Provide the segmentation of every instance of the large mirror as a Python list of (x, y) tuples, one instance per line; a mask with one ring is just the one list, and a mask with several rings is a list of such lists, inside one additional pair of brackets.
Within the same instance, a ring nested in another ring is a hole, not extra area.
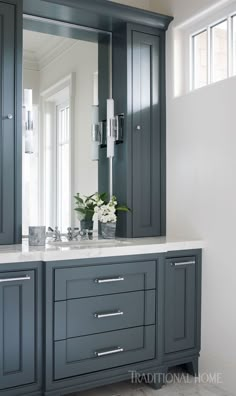
[[(35, 225), (58, 226), (61, 232), (66, 232), (68, 226), (77, 226), (78, 221), (74, 207), (74, 195), (79, 192), (83, 195), (91, 195), (98, 190), (98, 162), (91, 143), (91, 126), (93, 119), (97, 117), (96, 110), (99, 94), (98, 74), (99, 70), (98, 64), (99, 38), (80, 39), (80, 34), (76, 33), (78, 37), (74, 38), (66, 29), (53, 29), (57, 34), (50, 34), (40, 31), (35, 23), (36, 30), (24, 29), (23, 34), (23, 235), (27, 235), (29, 226)], [(66, 32), (66, 38), (57, 32)], [(35, 24), (31, 20), (30, 29)], [(109, 73), (105, 74), (109, 80)]]

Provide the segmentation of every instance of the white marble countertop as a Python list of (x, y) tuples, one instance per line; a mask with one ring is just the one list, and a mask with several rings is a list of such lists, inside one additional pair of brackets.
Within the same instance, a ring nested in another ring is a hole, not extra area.
[(19, 245), (6, 245), (0, 246), (0, 264), (17, 262), (36, 261), (51, 261), (77, 259), (108, 257), (160, 253), (164, 253), (172, 251), (195, 249), (201, 249), (205, 247), (205, 243), (200, 240), (192, 240), (163, 237), (154, 237), (152, 238), (123, 239), (77, 242), (69, 243), (62, 246), (55, 242), (52, 242), (44, 247), (30, 247), (27, 240), (23, 241), (23, 243)]

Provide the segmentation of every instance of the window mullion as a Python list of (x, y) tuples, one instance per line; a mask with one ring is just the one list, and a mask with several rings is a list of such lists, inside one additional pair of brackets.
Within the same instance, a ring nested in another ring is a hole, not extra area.
[(233, 29), (232, 18), (230, 15), (228, 18), (228, 55), (228, 77), (231, 77), (233, 74)]
[(212, 81), (212, 69), (213, 71), (212, 64), (212, 37), (211, 30), (210, 26), (208, 26), (207, 31), (207, 66), (208, 70), (207, 75), (207, 82), (209, 85)]

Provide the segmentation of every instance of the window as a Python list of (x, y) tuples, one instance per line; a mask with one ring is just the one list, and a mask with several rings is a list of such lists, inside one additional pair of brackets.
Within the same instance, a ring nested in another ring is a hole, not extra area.
[(191, 89), (195, 89), (200, 88), (214, 82), (220, 81), (231, 76), (236, 75), (236, 15), (234, 14), (223, 19), (217, 23), (212, 24), (203, 29), (198, 33), (191, 35), (191, 84)]
[(232, 19), (232, 31), (233, 47), (233, 75), (236, 75), (236, 16), (233, 16)]
[(57, 222), (59, 229), (65, 232), (69, 224), (71, 224), (70, 213), (70, 199), (71, 195), (70, 186), (70, 126), (70, 111), (69, 104), (64, 104), (57, 106), (57, 162), (56, 166), (57, 172), (57, 197), (58, 195), (57, 204)]
[(40, 207), (39, 182), (40, 172), (39, 149), (39, 134), (38, 121), (39, 117), (38, 106), (34, 105), (32, 109), (33, 115), (33, 120), (34, 124), (32, 144), (32, 150), (29, 152), (26, 148), (26, 134), (25, 125), (23, 128), (23, 134), (22, 157), (22, 218), (23, 222), (22, 227), (22, 232), (23, 236), (28, 235), (28, 228), (31, 224), (35, 226), (40, 225)]
[(207, 83), (208, 74), (207, 67), (207, 32), (206, 30), (198, 34), (193, 37), (193, 49), (194, 53), (193, 57), (194, 63), (194, 89), (199, 88), (205, 86)]
[(227, 20), (226, 20), (212, 27), (211, 28), (211, 42), (212, 42), (211, 46), (212, 52), (211, 56), (212, 78), (212, 82), (216, 82), (221, 80), (227, 78), (228, 68), (228, 24)]

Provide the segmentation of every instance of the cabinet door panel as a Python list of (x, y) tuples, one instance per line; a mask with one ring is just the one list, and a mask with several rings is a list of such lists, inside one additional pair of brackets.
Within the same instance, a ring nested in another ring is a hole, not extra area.
[(165, 271), (165, 353), (170, 353), (193, 348), (196, 346), (197, 326), (197, 288), (196, 263), (194, 257), (190, 258), (183, 258), (185, 259), (167, 260)]
[(14, 136), (15, 110), (14, 73), (15, 57), (14, 53), (15, 27), (15, 5), (0, 3), (0, 72), (1, 76), (0, 81), (0, 244), (10, 244), (14, 242), (14, 156), (15, 152), (14, 147)]
[(160, 235), (160, 184), (161, 180), (160, 167), (160, 114), (159, 91), (159, 37), (134, 31), (132, 35), (132, 47), (133, 67), (132, 71), (133, 79), (132, 89), (133, 113), (132, 131), (133, 141), (133, 205), (132, 209), (133, 217), (133, 237)]
[[(35, 312), (34, 275), (34, 271), (26, 272), (18, 272), (0, 273), (0, 280), (12, 279), (0, 283), (0, 323), (2, 324), (0, 327), (0, 390), (34, 382), (35, 380)], [(31, 279), (23, 279), (28, 276)]]

